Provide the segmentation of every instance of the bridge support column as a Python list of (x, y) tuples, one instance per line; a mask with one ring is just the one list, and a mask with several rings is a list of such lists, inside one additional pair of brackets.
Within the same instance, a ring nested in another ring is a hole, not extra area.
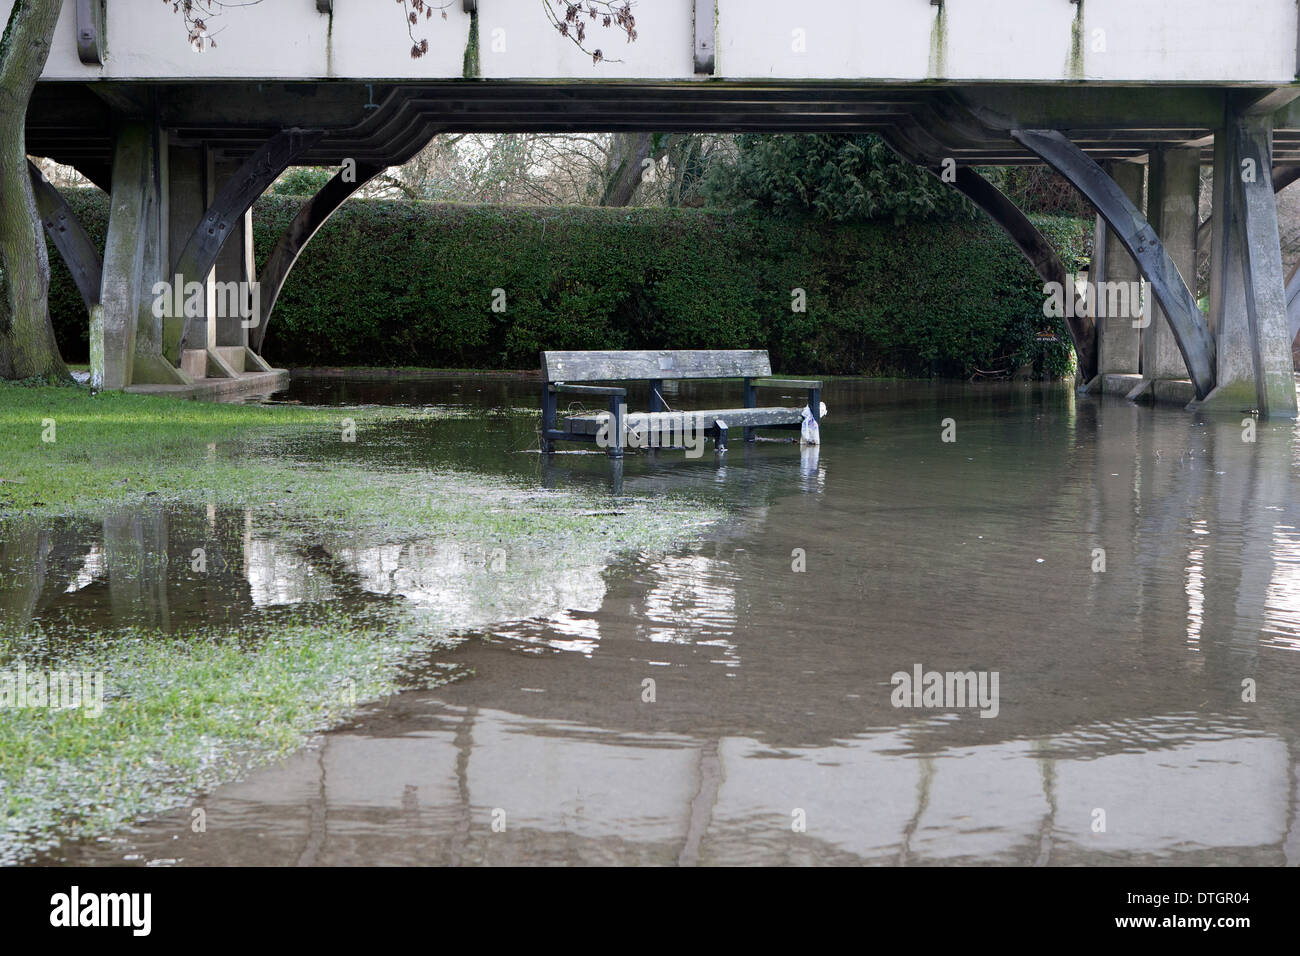
[[(1195, 289), (1200, 161), (1198, 148), (1179, 148), (1155, 149), (1150, 155), (1148, 190), (1148, 218), (1178, 271), (1191, 291)], [(1167, 317), (1152, 295), (1145, 302), (1146, 325), (1141, 334), (1142, 383), (1129, 394), (1130, 399), (1177, 400), (1184, 404), (1196, 397), (1187, 380), (1187, 370)]]
[[(206, 283), (207, 301), (202, 318), (188, 313), (179, 324), (173, 353), (182, 366), (195, 371), (212, 369), (220, 376), (237, 378), (249, 362), (262, 372), (270, 369), (247, 347), (248, 331), (244, 323), (252, 304), (250, 283), (255, 275), (252, 250), (251, 208), (254, 202), (293, 161), (324, 134), (320, 130), (290, 129), (277, 132), (243, 163), (218, 161), (205, 150), (199, 152), (195, 179), (201, 185), (202, 209), (199, 217), (193, 222), (173, 258), (177, 281)], [(221, 290), (214, 283), (238, 283)]]
[(1264, 416), (1296, 417), (1297, 404), (1276, 208), (1272, 177), (1272, 128), (1270, 116), (1238, 111), (1229, 100), (1223, 128), (1215, 133), (1213, 236), (1210, 325), (1217, 345), (1216, 389), (1199, 404), (1207, 409), (1237, 412), (1257, 410)]
[[(213, 172), (208, 150), (202, 146), (188, 146), (172, 145), (169, 150), (170, 184), (168, 199), (169, 250), (168, 255), (169, 264), (177, 260), (190, 234), (198, 226), (211, 199)], [(185, 320), (184, 312), (174, 315), (169, 311), (164, 321), (165, 355), (180, 356), (180, 341)], [(207, 295), (203, 300), (204, 315), (206, 316)], [(172, 274), (167, 280), (174, 282), (176, 277)]]
[[(198, 282), (204, 287), (198, 314), (169, 316), (167, 320), (167, 355), (181, 355), (182, 364), (194, 377), (207, 377), (212, 367), (221, 375), (243, 367), (239, 360), (233, 364), (223, 358), (211, 359), (209, 349), (243, 347), (246, 335), (242, 325), (244, 301), (234, 315), (228, 315), (225, 300), (218, 309), (216, 282), (250, 282), (249, 270), (244, 260), (251, 252), (251, 210), (231, 220), (226, 237), (204, 275), (187, 275), (176, 270), (183, 283)], [(199, 228), (217, 193), (218, 185), (238, 173), (239, 164), (220, 159), (210, 148), (205, 146), (171, 148), (172, 177), (169, 215), (170, 231), (169, 262), (178, 261), (188, 242)], [(188, 355), (181, 351), (180, 344), (188, 319), (191, 340), (186, 343)], [(189, 296), (182, 294), (181, 301), (188, 304)]]
[[(1138, 303), (1130, 300), (1128, 309), (1114, 309), (1117, 300), (1098, 293), (1101, 282), (1125, 284), (1125, 288), (1136, 289), (1140, 280), (1140, 268), (1126, 250), (1120, 238), (1100, 214), (1096, 219), (1093, 267), (1090, 271), (1089, 281), (1093, 288), (1091, 302), (1097, 337), (1097, 376), (1086, 386), (1089, 392), (1129, 392), (1140, 369), (1139, 360), (1141, 335), (1133, 320), (1138, 314)], [(1107, 164), (1106, 171), (1134, 207), (1141, 211), (1143, 203), (1143, 166), (1130, 162), (1116, 161)]]
[[(216, 282), (248, 284), (256, 281), (257, 275), (253, 261), (253, 213), (251, 206), (232, 222), (231, 232), (215, 261), (212, 277)], [(248, 345), (248, 331), (243, 322), (251, 313), (248, 302), (241, 297), (237, 314), (226, 314), (226, 310), (219, 310), (209, 320), (215, 339), (215, 346), (222, 348), (242, 348)], [(217, 184), (226, 184), (240, 174), (240, 163), (225, 158), (214, 161)]]
[(91, 307), (90, 349), (92, 385), (116, 391), (133, 384), (184, 384), (188, 381), (162, 355), (163, 321), (154, 315), (154, 286), (166, 273), (165, 201), (167, 181), (166, 159), (159, 147), (159, 132), (149, 123), (125, 120), (118, 129), (114, 157), (109, 219), (98, 304)]
[[(1190, 291), (1153, 228), (1117, 181), (1062, 134), (1053, 130), (1013, 129), (1011, 135), (1065, 177), (1094, 205), (1126, 252), (1133, 258), (1168, 319), (1198, 399), (1206, 397), (1214, 387), (1215, 343)], [(1132, 295), (1115, 296), (1116, 304), (1124, 298), (1129, 298), (1130, 309), (1112, 309), (1108, 288), (1105, 305), (1108, 325), (1119, 335), (1124, 333), (1123, 326), (1109, 321), (1115, 311), (1132, 312)], [(1114, 271), (1108, 267), (1103, 271), (1107, 280), (1113, 281)], [(1094, 301), (1101, 307), (1103, 298), (1099, 289)], [(1127, 332), (1136, 333), (1130, 316)], [(1106, 352), (1106, 341), (1103, 337), (1101, 347), (1103, 356)], [(1108, 244), (1101, 246), (1105, 255)]]

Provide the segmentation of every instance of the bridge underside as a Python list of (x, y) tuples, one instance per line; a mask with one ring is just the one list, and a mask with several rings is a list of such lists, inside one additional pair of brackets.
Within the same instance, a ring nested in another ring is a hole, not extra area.
[[(27, 152), (73, 166), (115, 196), (99, 295), (88, 294), (97, 369), (105, 388), (239, 372), (239, 361), (254, 366), (276, 292), (311, 235), (362, 181), (417, 154), (435, 134), (453, 132), (877, 132), (899, 153), (956, 185), (1002, 225), (1047, 282), (1067, 282), (1060, 260), (1036, 228), (969, 167), (1049, 163), (1099, 209), (1098, 240), (1090, 282), (1147, 281), (1154, 301), (1144, 315), (1094, 316), (1069, 286), (1067, 318), (1082, 370), (1093, 387), (1161, 397), (1195, 398), (1208, 406), (1294, 416), (1296, 408), (1286, 290), (1281, 271), (1272, 171), (1300, 165), (1300, 114), (1292, 88), (1164, 86), (795, 83), (478, 81), (405, 84), (344, 81), (167, 83), (46, 81), (38, 85), (27, 119)], [(151, 313), (156, 281), (250, 281), (259, 277), (252, 259), (250, 209), (257, 196), (289, 165), (337, 166), (350, 158), (361, 172), (350, 183), (337, 179), (306, 205), (262, 272), (261, 309), (234, 321)], [(1208, 320), (1195, 305), (1199, 166), (1215, 166), (1211, 309)], [(61, 253), (86, 258), (85, 243), (58, 242)], [(79, 262), (73, 272), (95, 275), (97, 263)]]
[[(183, 84), (47, 82), (39, 83), (27, 125), (29, 151), (72, 165), (104, 168), (112, 160), (115, 118), (124, 115), (154, 119), (179, 142), (206, 143), (234, 158), (247, 158), (273, 133), (290, 125), (324, 130), (322, 140), (303, 156), (305, 165), (334, 165), (341, 156), (393, 165), (407, 161), (439, 132), (870, 132), (912, 138), (964, 165), (1021, 165), (1041, 162), (1009, 135), (1013, 128), (1055, 128), (1096, 159), (1137, 160), (1159, 145), (1196, 145), (1207, 164), (1213, 159), (1212, 132), (1222, 124), (1226, 97), (1234, 92), (1221, 87), (1048, 86), (966, 85), (759, 84), (713, 81), (705, 83), (445, 81), (419, 85), (369, 84), (346, 81), (290, 83), (214, 82)], [(1300, 164), (1300, 114), (1295, 127), (1275, 130), (1275, 161)], [(1263, 97), (1274, 91), (1241, 89), (1243, 95)]]

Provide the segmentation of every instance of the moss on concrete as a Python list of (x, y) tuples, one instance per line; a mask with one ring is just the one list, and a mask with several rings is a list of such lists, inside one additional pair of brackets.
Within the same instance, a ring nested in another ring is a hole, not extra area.
[(468, 38), (463, 59), (463, 78), (472, 79), (480, 76), (479, 48), (479, 21), (477, 7), (471, 13), (471, 18)]
[(944, 7), (941, 2), (936, 9), (936, 15), (930, 36), (929, 76), (934, 79), (943, 78), (946, 72), (946, 20)]
[(1083, 79), (1085, 74), (1085, 62), (1083, 48), (1083, 32), (1084, 0), (1077, 0), (1075, 7), (1075, 14), (1071, 28), (1071, 47), (1066, 69), (1067, 77), (1074, 79)]

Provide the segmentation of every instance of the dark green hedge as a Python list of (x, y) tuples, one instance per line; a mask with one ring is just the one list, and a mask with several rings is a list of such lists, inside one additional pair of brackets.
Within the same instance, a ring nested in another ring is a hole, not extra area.
[[(285, 285), (264, 348), (269, 359), (283, 366), (337, 365), (535, 368), (540, 349), (681, 348), (768, 348), (779, 371), (961, 375), (1033, 361), (1057, 374), (1068, 364), (1068, 347), (1035, 342), (1037, 332), (1051, 326), (1065, 339), (1060, 321), (1043, 319), (1041, 282), (1008, 240), (989, 222), (836, 225), (694, 210), (484, 207), (387, 201), (351, 201), (316, 235)], [(85, 316), (69, 276), (59, 264), (50, 297), (57, 330), (69, 361), (85, 355)], [(255, 208), (257, 260), (265, 258), (302, 200), (268, 195)], [(1086, 250), (1087, 231), (1074, 219), (1039, 220), (1072, 269)], [(92, 235), (102, 240), (106, 199), (95, 191), (70, 198)], [(792, 312), (792, 289), (806, 290), (807, 312)], [(494, 288), (506, 291), (506, 312), (492, 312)]]

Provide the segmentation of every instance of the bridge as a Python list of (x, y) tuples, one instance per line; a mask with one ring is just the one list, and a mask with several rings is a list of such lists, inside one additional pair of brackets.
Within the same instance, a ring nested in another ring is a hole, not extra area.
[[(1274, 192), (1300, 177), (1300, 18), (1293, 0), (877, 0), (657, 0), (633, 5), (635, 41), (615, 4), (553, 0), (441, 0), (410, 24), (411, 4), (385, 0), (279, 0), (226, 9), (197, 24), (164, 4), (127, 0), (66, 0), (51, 53), (27, 116), (27, 152), (72, 166), (112, 195), (108, 235), (101, 254), (50, 185), (33, 172), (39, 208), (52, 241), (69, 265), (91, 316), (92, 378), (101, 388), (175, 387), (276, 375), (258, 354), (280, 290), (310, 237), (359, 186), (446, 132), (677, 131), (876, 132), (901, 154), (958, 188), (1000, 224), (1044, 279), (1076, 293), (1059, 256), (1039, 230), (975, 168), (1044, 162), (1071, 182), (1099, 213), (1090, 283), (1146, 281), (1151, 302), (1146, 316), (1100, 314), (1095, 299), (1071, 301), (1065, 317), (1088, 389), (1230, 412), (1295, 417), (1297, 406), (1291, 347), (1300, 328), (1300, 278), (1283, 272)], [(342, 166), (342, 170), (303, 206), (264, 264), (255, 263), (250, 235), (252, 203), (290, 165)], [(155, 309), (158, 282), (203, 284), (203, 305), (187, 314), (176, 296)], [(216, 284), (258, 281), (258, 291), (231, 310), (217, 308)], [(1195, 296), (1196, 256), (1209, 244), (1210, 310), (1203, 315)], [(1212, 216), (1197, 222), (1200, 166), (1214, 167)]]

